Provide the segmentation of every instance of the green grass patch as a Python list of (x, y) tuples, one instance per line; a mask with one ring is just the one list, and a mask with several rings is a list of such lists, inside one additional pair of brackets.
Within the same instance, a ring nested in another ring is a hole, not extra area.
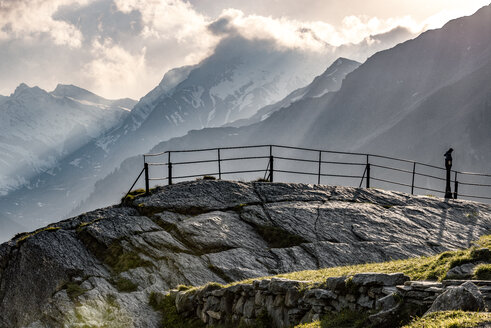
[(369, 328), (373, 327), (369, 321), (368, 317), (371, 313), (365, 312), (352, 311), (347, 309), (340, 312), (333, 312), (328, 314), (321, 319), (310, 323), (301, 324), (294, 327), (296, 328)]
[(61, 229), (60, 227), (50, 226), (51, 227), (47, 227), (36, 230), (34, 232), (28, 233), (22, 233), (15, 236), (14, 239), (17, 237), (16, 244), (18, 246), (22, 243), (29, 238), (34, 236), (38, 234), (39, 233), (47, 231), (55, 231)]
[(142, 267), (149, 267), (153, 265), (150, 261), (142, 259), (140, 255), (135, 251), (123, 252), (125, 251), (115, 251), (115, 249), (120, 249), (120, 247), (113, 247), (108, 249), (108, 254), (105, 258), (105, 262), (117, 273), (121, 273), (135, 268)]
[(154, 310), (162, 313), (162, 317), (161, 328), (204, 328), (205, 324), (200, 321), (197, 318), (192, 320), (187, 320), (181, 317), (177, 312), (175, 305), (175, 298), (169, 294), (165, 295), (160, 293), (151, 292), (149, 299), (149, 304)]
[(474, 312), (452, 311), (447, 311), (443, 312), (435, 312), (421, 318), (416, 318), (409, 324), (402, 328), (469, 328), (476, 327), (484, 323), (491, 323), (491, 313), (487, 312)]
[(75, 283), (68, 283), (64, 286), (66, 286), (66, 290), (67, 294), (71, 300), (74, 300), (89, 290), (82, 288), (79, 284)]
[(474, 270), (474, 274), (473, 278), (479, 280), (491, 280), (491, 264), (479, 264)]
[(368, 319), (369, 313), (367, 312), (361, 312), (348, 310), (344, 310), (340, 312), (333, 312), (328, 314), (321, 320), (320, 325), (321, 328), (367, 328), (371, 327), (370, 323)]
[(114, 281), (114, 285), (120, 292), (124, 292), (128, 293), (136, 291), (138, 288), (138, 286), (128, 279), (123, 277), (119, 277)]

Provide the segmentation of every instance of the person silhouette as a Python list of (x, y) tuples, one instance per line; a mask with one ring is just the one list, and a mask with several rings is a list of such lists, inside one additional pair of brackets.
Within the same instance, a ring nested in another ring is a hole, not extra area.
[(452, 155), (453, 149), (449, 147), (449, 150), (444, 154), (445, 158), (446, 178), (446, 180), (445, 199), (453, 198), (451, 190), (450, 177), (451, 173), (452, 161)]

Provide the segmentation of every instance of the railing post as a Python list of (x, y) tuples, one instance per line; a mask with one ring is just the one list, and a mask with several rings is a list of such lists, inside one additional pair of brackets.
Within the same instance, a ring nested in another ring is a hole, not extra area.
[(366, 157), (367, 157), (366, 172), (367, 176), (366, 177), (366, 188), (370, 188), (370, 169), (369, 156), (368, 153)]
[(168, 185), (172, 185), (172, 168), (171, 157), (171, 153), (169, 150), (168, 157), (168, 164), (167, 162), (168, 168)]
[(412, 180), (411, 189), (411, 195), (414, 195), (414, 186), (415, 176), (416, 162), (413, 162)]
[(217, 148), (218, 165), (219, 179), (220, 181), (221, 179), (221, 163), (220, 148)]
[(270, 172), (269, 174), (270, 182), (273, 182), (273, 177), (274, 169), (273, 164), (274, 160), (272, 150), (272, 145), (270, 145), (270, 155), (269, 164)]
[(454, 187), (454, 197), (452, 198), (457, 199), (458, 193), (458, 187), (457, 174), (459, 173), (455, 172)]
[(316, 184), (320, 185), (321, 175), (321, 171), (322, 155), (322, 151), (319, 151), (318, 169), (318, 183)]
[(145, 177), (145, 192), (147, 196), (149, 193), (150, 188), (149, 185), (149, 167), (147, 162), (144, 163)]

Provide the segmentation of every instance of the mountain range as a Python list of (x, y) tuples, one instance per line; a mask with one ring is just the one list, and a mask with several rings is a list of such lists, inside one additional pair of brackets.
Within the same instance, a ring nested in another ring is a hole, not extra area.
[(114, 127), (128, 114), (136, 102), (130, 99), (112, 100), (107, 100), (79, 87), (68, 85), (58, 85), (54, 91), (48, 92), (37, 87), (30, 87), (25, 84), (20, 84), (11, 96), (0, 98), (0, 151), (2, 155), (0, 162), (0, 194), (6, 194), (8, 191), (27, 183), (31, 177), (52, 167), (59, 160), (88, 142), (95, 139)]
[(158, 86), (143, 98), (119, 125), (66, 156), (50, 170), (34, 177), (28, 185), (0, 198), (0, 219), (23, 223), (30, 228), (38, 227), (56, 218), (61, 218), (115, 202), (126, 192), (142, 166), (142, 158), (138, 154), (176, 149), (274, 143), (350, 151), (361, 151), (396, 156), (439, 165), (444, 151), (451, 146), (456, 150), (456, 168), (477, 171), (489, 171), (491, 139), (489, 125), (491, 121), (491, 69), (491, 6), (486, 6), (471, 16), (453, 20), (440, 29), (428, 31), (416, 38), (375, 54), (362, 64), (343, 58), (336, 61), (322, 74), (315, 78), (323, 56), (276, 49), (266, 42), (235, 37), (224, 40), (210, 57), (197, 65), (179, 68), (169, 71)]
[[(491, 157), (491, 134), (490, 130), (491, 114), (491, 6), (486, 6), (471, 16), (453, 20), (440, 29), (425, 32), (420, 36), (374, 55), (346, 76), (339, 91), (326, 93), (319, 96), (309, 96), (305, 91), (295, 91), (288, 98), (269, 108), (280, 108), (261, 121), (256, 115), (255, 124), (238, 127), (231, 126), (192, 131), (185, 136), (162, 142), (150, 151), (154, 153), (171, 150), (272, 143), (348, 151), (359, 151), (405, 158), (442, 167), (443, 153), (451, 146), (455, 149), (455, 169), (489, 173)], [(78, 211), (88, 210), (93, 203), (100, 207), (105, 203), (98, 195), (108, 195), (111, 190), (123, 190), (131, 179), (124, 181), (122, 177), (137, 173), (143, 164), (140, 156), (125, 161), (118, 170), (96, 184), (96, 190)], [(292, 95), (303, 94), (292, 101)], [(321, 76), (316, 81), (329, 81)], [(307, 89), (314, 88), (315, 80)]]

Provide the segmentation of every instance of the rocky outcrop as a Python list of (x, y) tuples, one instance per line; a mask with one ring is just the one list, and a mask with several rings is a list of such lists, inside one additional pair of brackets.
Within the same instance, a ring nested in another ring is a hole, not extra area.
[(446, 250), (466, 247), (480, 236), (491, 231), (491, 205), (462, 201), (445, 202), (432, 197), (414, 197), (401, 193), (372, 189), (275, 183), (251, 183), (201, 180), (157, 188), (151, 195), (138, 197), (121, 205), (98, 210), (54, 224), (31, 233), (21, 234), (0, 246), (0, 327), (60, 327), (64, 325), (100, 325), (104, 319), (119, 327), (158, 327), (159, 315), (148, 304), (149, 293), (169, 290), (180, 284), (199, 286), (212, 281), (222, 283), (286, 272), (436, 254)]
[(401, 321), (407, 321), (410, 317), (423, 314), (427, 309), (429, 313), (436, 311), (454, 310), (487, 311), (482, 292), (491, 297), (491, 281), (479, 281), (480, 288), (472, 282), (453, 281), (461, 286), (446, 285), (440, 282), (418, 281), (409, 281), (409, 277), (399, 273), (391, 274), (363, 273), (348, 277), (329, 277), (324, 283), (309, 284), (309, 282), (275, 278), (270, 279), (256, 280), (249, 284), (238, 284), (223, 288), (217, 285), (209, 285), (203, 288), (186, 291), (172, 290), (168, 296), (174, 299), (176, 310), (183, 322), (198, 319), (209, 327), (220, 326), (254, 325), (264, 318), (274, 327), (289, 327), (319, 319), (329, 313), (347, 310), (371, 314), (367, 320), (376, 327), (398, 327)]

